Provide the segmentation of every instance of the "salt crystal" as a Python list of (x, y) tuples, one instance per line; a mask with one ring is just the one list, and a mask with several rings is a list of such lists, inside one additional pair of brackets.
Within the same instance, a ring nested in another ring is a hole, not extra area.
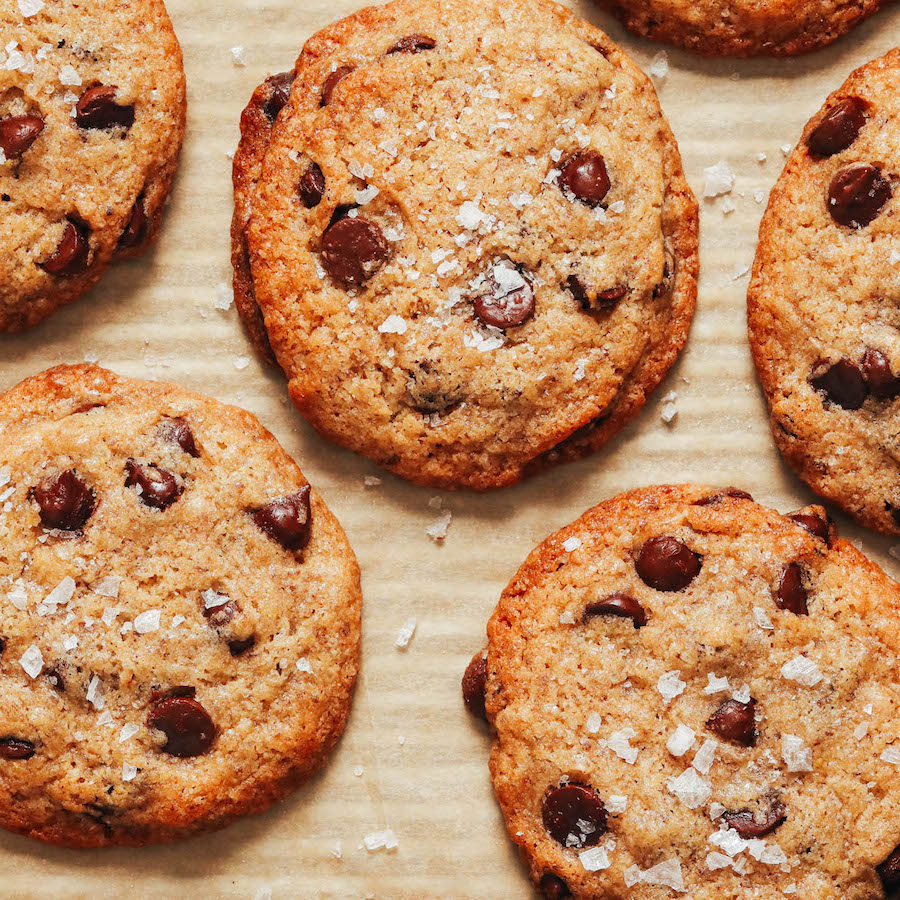
[(862, 723), (854, 729), (853, 736), (856, 740), (860, 740), (868, 735), (869, 723)]
[(717, 742), (707, 738), (696, 753), (692, 764), (694, 768), (702, 774), (707, 775), (714, 760), (717, 747)]
[(673, 670), (666, 673), (657, 680), (657, 689), (667, 703), (682, 693), (686, 687), (686, 682), (680, 680), (680, 670)]
[(637, 878), (631, 884), (641, 881), (646, 884), (669, 887), (680, 892), (685, 892), (681, 864), (677, 859), (673, 858), (658, 864), (643, 872), (635, 865), (625, 872), (626, 885), (629, 885), (629, 871), (634, 878), (634, 870), (637, 870)]
[(788, 734), (782, 734), (782, 757), (790, 772), (807, 772), (812, 771), (812, 753), (810, 748), (806, 746), (802, 738)]
[(105, 696), (103, 690), (103, 686), (98, 676), (94, 675), (90, 680), (86, 696), (87, 701), (91, 703), (96, 710), (102, 710), (105, 705)]
[(19, 584), (14, 584), (7, 594), (7, 599), (13, 606), (21, 611), (25, 611), (27, 607), (27, 593), (23, 585)]
[(714, 165), (704, 169), (705, 180), (703, 194), (705, 198), (714, 198), (728, 193), (732, 190), (735, 180), (735, 174), (727, 162), (723, 160)]
[(245, 54), (245, 48), (239, 45), (231, 47), (232, 63), (235, 67), (243, 67), (246, 65)]
[(757, 606), (753, 606), (753, 616), (755, 624), (762, 629), (769, 630), (773, 630), (774, 626), (765, 608)]
[(745, 684), (739, 689), (734, 690), (731, 697), (736, 701), (742, 704), (748, 704), (751, 700), (751, 694), (749, 686)]
[(361, 777), (364, 772), (363, 766), (358, 765), (353, 768), (353, 773), (355, 777)]
[(63, 85), (72, 86), (81, 85), (82, 81), (77, 71), (69, 64), (62, 66), (59, 72), (59, 82)]
[(572, 611), (566, 609), (559, 617), (559, 623), (565, 625), (575, 625), (576, 621), (575, 617)]
[(885, 748), (881, 754), (879, 759), (892, 765), (900, 765), (900, 749), (893, 745)]
[(675, 730), (666, 743), (666, 747), (673, 756), (679, 758), (685, 754), (695, 743), (695, 731), (682, 724), (678, 724)]
[(138, 771), (136, 767), (126, 762), (123, 762), (122, 775), (122, 780), (125, 782), (131, 782), (136, 776)]
[(456, 218), (459, 225), (468, 230), (476, 230), (482, 223), (490, 227), (495, 220), (493, 216), (483, 213), (477, 203), (473, 201), (467, 200), (461, 205)]
[(674, 403), (670, 402), (662, 405), (660, 412), (660, 417), (663, 422), (670, 425), (678, 415), (678, 411), (677, 407)]
[(310, 664), (306, 657), (300, 657), (296, 663), (296, 667), (299, 672), (303, 673), (312, 674), (312, 669)]
[(376, 852), (382, 849), (388, 850), (392, 850), (397, 847), (398, 843), (396, 837), (390, 828), (379, 831), (375, 831), (365, 835), (363, 839), (365, 847), (368, 852)]
[(101, 617), (101, 622), (107, 627), (111, 626), (122, 611), (120, 607), (105, 607)]
[(712, 871), (731, 866), (732, 862), (732, 859), (726, 855), (714, 851), (709, 853), (706, 858), (707, 868)]
[(64, 651), (69, 652), (77, 649), (79, 641), (77, 637), (73, 636), (66, 636), (63, 640), (62, 644)]
[(98, 595), (110, 598), (117, 598), (118, 596), (122, 579), (114, 576), (106, 576), (91, 585), (91, 590)]
[(28, 18), (38, 13), (44, 8), (44, 4), (43, 0), (18, 0), (18, 5), (20, 12), (24, 18)]
[(217, 310), (224, 311), (229, 309), (233, 302), (233, 292), (226, 283), (222, 282), (216, 286), (214, 306)]
[(649, 69), (650, 74), (657, 79), (665, 79), (669, 71), (669, 61), (666, 51), (660, 51), (652, 59)]
[(136, 616), (133, 623), (135, 632), (139, 634), (146, 634), (158, 630), (160, 623), (160, 610), (150, 610), (143, 612)]
[(597, 846), (579, 852), (579, 858), (585, 870), (590, 872), (602, 870), (609, 868), (610, 862), (606, 848), (601, 846)]
[(173, 628), (178, 626), (186, 620), (185, 617), (179, 614), (179, 615), (174, 616), (171, 625)]
[(708, 685), (703, 689), (705, 694), (713, 694), (730, 690), (730, 685), (727, 677), (719, 677), (712, 673), (708, 673)]
[(366, 487), (372, 487), (380, 485), (382, 483), (382, 479), (376, 476), (366, 475), (363, 480)]
[(629, 740), (636, 736), (636, 732), (631, 727), (627, 727), (621, 730), (613, 732), (606, 741), (606, 746), (620, 758), (630, 764), (634, 764), (638, 756), (639, 750), (630, 746)]
[(39, 648), (32, 644), (23, 654), (20, 659), (20, 663), (25, 672), (33, 679), (37, 677), (41, 672), (43, 668), (43, 659), (42, 654)]
[(229, 595), (219, 593), (211, 589), (207, 589), (200, 594), (204, 602), (204, 608), (208, 610), (221, 606), (230, 601)]
[(245, 356), (234, 358), (233, 363), (236, 370), (241, 371), (247, 369), (251, 361), (249, 357)]
[(695, 809), (706, 803), (712, 795), (712, 788), (693, 768), (689, 768), (679, 776), (668, 781), (668, 789), (684, 803), (689, 809)]
[(710, 806), (709, 812), (710, 818), (714, 820), (718, 818), (725, 812), (726, 808), (723, 804), (717, 802), (713, 802)]
[(403, 335), (406, 332), (408, 327), (404, 318), (396, 314), (391, 314), (379, 325), (377, 330), (381, 333), (391, 333)]
[(621, 795), (609, 795), (606, 799), (605, 806), (608, 812), (612, 814), (621, 814), (625, 812), (628, 804), (628, 797)]
[(404, 623), (399, 632), (395, 641), (395, 646), (399, 649), (404, 649), (408, 648), (410, 642), (415, 632), (417, 625), (417, 621), (415, 617), (411, 617)]
[(54, 612), (56, 606), (67, 604), (73, 597), (76, 585), (74, 580), (67, 575), (46, 597), (42, 603), (54, 607)]
[(439, 542), (445, 540), (452, 518), (452, 514), (449, 510), (445, 510), (435, 522), (425, 528), (426, 532), (431, 539)]
[(138, 726), (132, 723), (128, 723), (123, 726), (119, 736), (119, 742), (124, 743), (140, 731)]
[(597, 734), (600, 728), (602, 720), (600, 715), (595, 712), (591, 712), (588, 717), (586, 723), (586, 730), (591, 734)]
[(787, 858), (783, 850), (776, 845), (772, 845), (766, 844), (761, 853), (756, 858), (761, 862), (768, 865), (781, 865), (787, 862)]
[(577, 537), (570, 537), (563, 542), (563, 547), (568, 553), (578, 549), (582, 546), (582, 540)]
[(823, 677), (816, 663), (801, 655), (781, 666), (781, 673), (784, 678), (798, 683), (806, 687), (812, 687), (819, 683)]
[(373, 185), (367, 185), (364, 189), (356, 190), (355, 193), (355, 201), (360, 206), (364, 206), (373, 200), (380, 192), (378, 187)]

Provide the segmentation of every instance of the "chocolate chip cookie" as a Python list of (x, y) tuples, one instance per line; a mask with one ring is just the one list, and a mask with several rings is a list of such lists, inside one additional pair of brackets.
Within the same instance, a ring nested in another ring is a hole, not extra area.
[(842, 36), (858, 23), (879, 10), (889, 0), (724, 0), (599, 0), (600, 5), (609, 10), (631, 30), (644, 37), (672, 44), (709, 56), (791, 56), (820, 49)]
[(774, 190), (760, 229), (760, 239), (748, 295), (749, 334), (756, 367), (769, 403), (773, 436), (786, 459), (810, 486), (868, 527), (900, 535), (900, 318), (897, 311), (900, 285), (900, 49), (854, 72), (806, 127)]
[(778, 900), (790, 896), (832, 900), (882, 900), (900, 890), (900, 806), (897, 654), (900, 649), (900, 586), (836, 534), (822, 507), (809, 507), (787, 517), (761, 506), (740, 490), (674, 486), (635, 490), (601, 504), (535, 548), (504, 592), (489, 624), (487, 656), (476, 655), (464, 681), (467, 704), (477, 712), (479, 689), (493, 733), (490, 773), (510, 835), (527, 861), (532, 878), (548, 900), (687, 896), (694, 900)]
[(242, 141), (234, 160), (236, 199), (233, 238), (236, 300), (260, 346), (268, 339), (298, 409), (321, 434), (420, 485), (485, 489), (512, 484), (531, 471), (596, 450), (635, 415), (671, 365), (685, 341), (696, 298), (697, 206), (684, 178), (677, 147), (648, 79), (602, 32), (548, 0), (494, 0), (474, 6), (457, 0), (403, 0), (364, 10), (311, 37), (297, 62), (289, 99), (280, 111), (290, 73), (258, 88), (242, 120)]
[(81, 848), (171, 840), (269, 807), (321, 764), (343, 729), (357, 672), (361, 598), (357, 563), (339, 524), (269, 432), (250, 414), (170, 385), (123, 379), (94, 366), (59, 367), (32, 378), (0, 397), (0, 826), (56, 844)]
[(185, 127), (185, 85), (180, 48), (162, 0), (139, 0), (129, 3), (95, 0), (88, 4), (69, 0), (0, 0), (0, 24), (4, 38), (0, 79), (0, 333), (20, 330), (35, 325), (61, 306), (77, 299), (96, 283), (112, 261), (138, 255), (155, 239), (175, 169)]

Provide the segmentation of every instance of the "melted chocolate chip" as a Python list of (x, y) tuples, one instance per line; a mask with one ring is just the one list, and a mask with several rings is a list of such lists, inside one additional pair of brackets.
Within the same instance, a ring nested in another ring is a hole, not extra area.
[(159, 428), (159, 433), (163, 440), (173, 443), (177, 443), (186, 454), (198, 459), (200, 455), (192, 429), (185, 419), (181, 417), (171, 417), (161, 421)]
[(127, 459), (125, 468), (127, 475), (125, 483), (127, 487), (139, 486), (141, 489), (139, 494), (141, 502), (146, 506), (160, 510), (165, 510), (180, 498), (183, 492), (183, 487), (173, 474), (152, 464), (141, 464), (132, 459)]
[(866, 121), (865, 110), (867, 105), (859, 98), (846, 98), (838, 103), (828, 111), (807, 139), (807, 146), (814, 155), (821, 157), (829, 157), (846, 149), (854, 143)]
[(315, 208), (321, 202), (326, 186), (324, 175), (319, 165), (313, 162), (307, 167), (298, 184), (298, 193), (302, 202), (307, 209)]
[(244, 639), (233, 639), (228, 642), (228, 647), (232, 657), (236, 657), (241, 655), (254, 646), (256, 641), (255, 636), (250, 636)]
[(547, 873), (542, 876), (539, 886), (545, 900), (563, 900), (572, 896), (567, 884), (559, 877), (551, 873)]
[(389, 253), (388, 245), (380, 228), (365, 218), (347, 216), (338, 220), (327, 229), (322, 237), (322, 265), (329, 275), (337, 282), (345, 287), (360, 286), (369, 280), (387, 261)]
[(240, 608), (234, 600), (227, 600), (226, 602), (217, 606), (207, 608), (204, 605), (203, 615), (208, 621), (209, 625), (214, 628), (221, 628), (228, 624), (239, 613)]
[(770, 804), (762, 821), (758, 821), (750, 810), (727, 811), (722, 814), (722, 818), (728, 827), (735, 829), (742, 838), (761, 838), (774, 832), (787, 818), (786, 807), (781, 801), (775, 800)]
[(900, 394), (900, 379), (893, 374), (888, 357), (883, 352), (869, 347), (864, 354), (862, 364), (862, 370), (865, 381), (871, 394), (880, 398), (892, 398)]
[(786, 610), (798, 615), (808, 615), (808, 592), (803, 583), (803, 571), (800, 565), (796, 563), (789, 563), (782, 571), (777, 592), (776, 603), (778, 608)]
[(594, 150), (587, 150), (573, 156), (562, 166), (558, 180), (559, 186), (590, 206), (599, 206), (608, 194), (611, 184), (604, 158), (601, 154)]
[(892, 851), (892, 852), (883, 862), (876, 867), (876, 870), (884, 888), (888, 895), (888, 900), (892, 900), (896, 896), (893, 892), (900, 890), (900, 845)]
[(269, 94), (262, 106), (263, 112), (270, 121), (274, 122), (282, 108), (288, 103), (290, 89), (296, 75), (292, 70), (271, 76), (265, 81), (269, 89)]
[(620, 285), (605, 290), (597, 291), (590, 289), (578, 275), (569, 275), (566, 284), (573, 296), (581, 305), (584, 310), (609, 310), (628, 294), (628, 288)]
[(75, 120), (79, 127), (87, 129), (108, 129), (116, 127), (130, 128), (134, 121), (134, 105), (119, 105), (115, 101), (118, 88), (114, 85), (97, 85), (85, 91), (77, 101)]
[(627, 618), (631, 619), (635, 628), (639, 628), (647, 624), (648, 619), (646, 612), (640, 602), (627, 593), (617, 592), (602, 600), (591, 603), (586, 607), (584, 614), (585, 619), (601, 616), (609, 616)]
[(118, 241), (119, 248), (130, 249), (140, 245), (146, 237), (147, 229), (147, 216), (144, 206), (143, 195), (136, 200), (127, 223)]
[(679, 591), (688, 586), (699, 573), (702, 565), (700, 556), (692, 551), (682, 542), (670, 536), (661, 536), (650, 539), (643, 545), (638, 553), (635, 563), (639, 577), (649, 586), (657, 590), (670, 592)]
[(310, 488), (307, 484), (294, 494), (274, 500), (252, 513), (253, 520), (258, 527), (287, 550), (301, 550), (309, 543), (311, 527)]
[(533, 317), (535, 309), (535, 296), (530, 281), (511, 269), (502, 269), (503, 283), (498, 282), (495, 277), (490, 291), (477, 297), (473, 303), (475, 314), (483, 324), (502, 329), (516, 327), (523, 324)]
[(334, 91), (338, 84), (352, 72), (356, 68), (352, 66), (341, 66), (331, 72), (324, 82), (320, 102), (320, 107), (325, 107), (330, 103)]
[(578, 848), (596, 845), (607, 830), (607, 813), (604, 805), (595, 791), (587, 786), (574, 783), (569, 783), (552, 789), (545, 797), (542, 808), (542, 817), (544, 828), (560, 845)]
[(25, 760), (31, 758), (35, 753), (35, 747), (33, 743), (29, 741), (13, 737), (9, 737), (0, 739), (0, 758), (8, 760)]
[(0, 147), (7, 160), (19, 159), (32, 145), (44, 128), (45, 123), (43, 118), (38, 115), (22, 115), (20, 116), (13, 116), (0, 120)]
[(423, 51), (433, 49), (436, 45), (436, 40), (428, 36), (420, 34), (414, 34), (402, 38), (387, 51), (387, 55), (399, 53), (416, 54)]
[(723, 702), (707, 721), (706, 727), (724, 739), (748, 748), (753, 745), (756, 739), (755, 718), (755, 700), (751, 698), (748, 703), (743, 703), (734, 699), (729, 699)]
[(815, 514), (807, 513), (795, 513), (788, 516), (789, 519), (806, 530), (811, 534), (830, 545), (830, 529), (829, 522), (823, 517)]
[(208, 752), (216, 736), (216, 728), (210, 716), (200, 703), (193, 698), (177, 696), (155, 702), (148, 716), (148, 727), (164, 732), (167, 739), (162, 751), (177, 757), (194, 757)]
[(866, 164), (855, 164), (838, 171), (831, 181), (828, 193), (828, 207), (832, 217), (838, 224), (858, 229), (869, 225), (878, 215), (893, 195), (893, 187), (890, 181), (885, 178), (878, 167)]
[(714, 505), (725, 498), (742, 499), (753, 501), (753, 497), (750, 493), (734, 487), (729, 487), (699, 500), (694, 503), (695, 506), (705, 506)]
[(81, 531), (93, 513), (96, 507), (96, 497), (94, 491), (77, 473), (73, 468), (57, 474), (46, 479), (32, 491), (32, 495), (40, 507), (40, 518), (43, 525), (48, 528), (74, 532)]
[(845, 357), (817, 374), (818, 365), (810, 379), (810, 383), (815, 390), (825, 395), (827, 400), (849, 410), (859, 409), (865, 401), (867, 394), (867, 388), (861, 369), (854, 363)]
[(83, 272), (87, 266), (90, 248), (89, 239), (89, 229), (85, 225), (77, 224), (71, 220), (67, 220), (61, 239), (52, 255), (46, 260), (38, 265), (51, 275), (60, 276), (69, 276)]
[(485, 706), (485, 699), (487, 672), (487, 661), (484, 651), (480, 651), (473, 656), (466, 669), (462, 681), (462, 692), (465, 705), (470, 713), (483, 719), (487, 718)]

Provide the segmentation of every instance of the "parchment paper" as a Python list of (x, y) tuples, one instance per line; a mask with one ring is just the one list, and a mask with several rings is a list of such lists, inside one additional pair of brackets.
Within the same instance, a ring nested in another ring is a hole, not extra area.
[[(885, 10), (831, 48), (796, 60), (707, 61), (669, 49), (670, 74), (656, 82), (694, 190), (702, 197), (705, 168), (725, 159), (738, 175), (727, 214), (722, 201), (702, 201), (701, 283), (698, 310), (685, 354), (637, 421), (599, 455), (490, 496), (444, 495), (443, 502), (454, 518), (441, 545), (424, 530), (439, 518), (434, 492), (410, 486), (318, 438), (293, 410), (281, 378), (259, 363), (233, 311), (216, 309), (216, 297), (230, 281), (228, 230), (231, 213), (230, 154), (237, 143), (239, 113), (264, 75), (289, 68), (307, 36), (363, 4), (351, 0), (169, 0), (170, 12), (184, 51), (189, 95), (188, 129), (181, 166), (158, 246), (148, 257), (114, 268), (92, 294), (26, 335), (0, 339), (0, 391), (53, 364), (91, 359), (127, 376), (173, 381), (252, 410), (292, 454), (342, 522), (361, 563), (365, 601), (363, 668), (349, 727), (326, 770), (272, 811), (219, 832), (170, 846), (94, 852), (60, 850), (0, 832), (0, 899), (5, 900), (229, 898), (323, 900), (508, 900), (533, 896), (497, 810), (487, 772), (487, 733), (464, 713), (458, 682), (469, 657), (483, 643), (485, 624), (501, 591), (533, 545), (598, 501), (635, 485), (692, 480), (748, 488), (758, 500), (786, 511), (814, 500), (811, 492), (787, 470), (776, 453), (746, 344), (745, 292), (764, 200), (785, 160), (783, 151), (850, 70), (900, 44), (900, 7)], [(646, 70), (661, 47), (634, 38), (587, 2), (569, 3), (609, 32)], [(839, 528), (896, 577), (900, 566), (888, 553), (892, 542), (855, 528), (838, 515)], [(398, 848), (369, 854), (362, 846), (363, 835), (388, 827), (397, 835)], [(418, 628), (406, 652), (394, 647), (398, 631), (413, 616)], [(659, 417), (663, 397), (677, 391), (677, 418), (668, 426)], [(243, 47), (243, 66), (233, 64), (231, 47)], [(366, 474), (382, 477), (380, 486), (364, 487)]]

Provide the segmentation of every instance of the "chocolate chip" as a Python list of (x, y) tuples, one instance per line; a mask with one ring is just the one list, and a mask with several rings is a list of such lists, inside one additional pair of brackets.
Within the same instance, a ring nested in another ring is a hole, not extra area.
[(628, 289), (624, 286), (618, 286), (604, 290), (598, 291), (590, 289), (578, 275), (570, 275), (567, 280), (567, 286), (573, 296), (585, 310), (595, 309), (602, 310), (614, 307), (619, 300), (626, 296)]
[(416, 54), (423, 51), (433, 49), (436, 45), (436, 40), (428, 36), (420, 34), (414, 34), (402, 38), (387, 51), (387, 55), (401, 53)]
[(311, 528), (310, 488), (307, 484), (294, 494), (274, 500), (252, 513), (253, 520), (257, 526), (283, 547), (290, 550), (300, 550), (309, 543)]
[(346, 287), (363, 285), (386, 263), (389, 254), (388, 245), (380, 228), (365, 218), (347, 216), (330, 225), (322, 236), (322, 265), (334, 280)]
[(485, 704), (487, 669), (486, 651), (480, 651), (473, 656), (466, 669), (462, 681), (462, 692), (465, 705), (470, 713), (483, 719), (487, 719)]
[(545, 900), (562, 900), (572, 896), (567, 884), (559, 877), (551, 873), (547, 873), (542, 876), (539, 886)]
[(20, 116), (13, 116), (0, 120), (0, 147), (7, 160), (19, 159), (31, 146), (43, 130), (45, 123), (43, 118), (38, 115), (22, 115)]
[(867, 226), (875, 219), (893, 195), (893, 187), (891, 182), (884, 178), (879, 167), (866, 164), (854, 164), (837, 172), (830, 184), (828, 194), (828, 207), (832, 217), (836, 222), (847, 227), (860, 228)]
[(661, 281), (655, 285), (652, 291), (652, 297), (656, 299), (669, 293), (674, 285), (674, 277), (676, 269), (676, 261), (674, 255), (666, 248), (664, 251), (664, 262), (663, 273)]
[(607, 830), (607, 813), (604, 805), (597, 794), (592, 788), (576, 783), (567, 783), (551, 790), (544, 799), (542, 809), (543, 828), (562, 846), (579, 848), (596, 845)]
[(338, 84), (356, 68), (352, 66), (340, 66), (329, 74), (323, 85), (322, 93), (319, 106), (324, 107), (330, 103), (334, 91)]
[(814, 369), (810, 381), (815, 390), (825, 395), (826, 399), (846, 409), (853, 410), (859, 409), (865, 401), (867, 394), (867, 387), (860, 368), (850, 360), (845, 357), (815, 375), (818, 368)]
[(135, 201), (128, 221), (118, 241), (119, 248), (130, 249), (140, 245), (146, 236), (147, 228), (147, 217), (144, 206), (143, 195)]
[(164, 510), (177, 501), (183, 492), (183, 487), (173, 474), (152, 464), (141, 464), (132, 459), (127, 459), (125, 468), (127, 475), (125, 483), (128, 488), (138, 486), (142, 489), (139, 494), (141, 502), (146, 506), (160, 510)]
[(155, 703), (148, 716), (148, 727), (164, 732), (167, 739), (162, 751), (177, 757), (192, 757), (206, 753), (211, 747), (216, 735), (216, 728), (210, 716), (199, 702), (189, 697), (171, 697)]
[(892, 852), (883, 862), (875, 867), (884, 889), (888, 893), (888, 898), (891, 900), (895, 895), (891, 893), (900, 889), (900, 845), (892, 851)]
[(301, 200), (305, 207), (310, 209), (318, 206), (324, 193), (326, 185), (324, 175), (319, 165), (313, 162), (307, 167), (298, 184), (298, 192)]
[(753, 501), (753, 497), (750, 493), (734, 487), (729, 487), (699, 500), (694, 503), (695, 506), (706, 506), (713, 505), (725, 498), (742, 499)]
[(65, 692), (66, 688), (66, 682), (61, 670), (61, 665), (55, 665), (44, 672), (48, 681), (53, 689), (61, 693)]
[(159, 433), (163, 440), (178, 444), (182, 450), (192, 457), (199, 458), (200, 454), (192, 429), (185, 419), (181, 417), (171, 417), (161, 421), (159, 428)]
[(824, 517), (813, 514), (800, 512), (789, 515), (788, 518), (796, 524), (802, 527), (815, 537), (830, 545), (830, 529), (829, 522)]
[(67, 276), (81, 273), (87, 266), (90, 248), (89, 239), (89, 230), (86, 225), (76, 223), (68, 219), (59, 243), (51, 256), (43, 262), (39, 263), (40, 267), (50, 274), (58, 276)]
[(151, 701), (155, 703), (160, 700), (178, 697), (184, 697), (193, 698), (197, 695), (195, 686), (181, 685), (166, 688), (153, 688), (151, 691)]
[(770, 834), (786, 821), (787, 815), (785, 806), (781, 801), (775, 800), (768, 807), (763, 821), (758, 821), (750, 810), (727, 811), (722, 814), (722, 818), (728, 827), (735, 829), (742, 838), (760, 838)]
[(879, 350), (868, 348), (863, 356), (862, 367), (863, 375), (870, 392), (875, 396), (881, 398), (892, 398), (900, 394), (900, 379), (893, 374), (888, 357)]
[(274, 122), (282, 108), (288, 103), (290, 89), (296, 75), (292, 70), (271, 76), (265, 81), (269, 89), (269, 94), (262, 106), (263, 112), (270, 121)]
[(208, 621), (210, 626), (214, 628), (221, 628), (228, 624), (239, 612), (240, 608), (234, 600), (227, 600), (226, 602), (218, 606), (208, 608), (204, 606), (203, 615)]
[(13, 737), (9, 737), (0, 739), (0, 758), (8, 760), (25, 760), (31, 758), (35, 753), (35, 747), (33, 743), (29, 741)]
[(838, 103), (828, 111), (807, 139), (807, 146), (814, 155), (821, 157), (829, 157), (846, 149), (854, 143), (866, 121), (865, 110), (867, 105), (859, 98), (846, 98)]
[(134, 105), (119, 105), (115, 101), (117, 90), (116, 85), (97, 85), (85, 91), (77, 101), (75, 120), (78, 126), (87, 129), (109, 129), (115, 127), (130, 128), (134, 121)]
[(649, 586), (657, 590), (670, 592), (679, 591), (688, 586), (699, 573), (701, 568), (701, 557), (680, 541), (670, 536), (660, 536), (648, 540), (641, 548), (637, 556), (635, 564), (639, 577)]
[(776, 603), (778, 608), (786, 610), (798, 615), (808, 615), (808, 591), (804, 586), (803, 571), (800, 565), (796, 563), (789, 563), (782, 571), (777, 592)]
[(256, 640), (254, 636), (249, 636), (248, 638), (242, 639), (233, 639), (228, 642), (228, 647), (232, 657), (236, 657), (241, 655), (255, 645)]
[(6, 642), (4, 638), (0, 637), (0, 656), (1, 658), (6, 646)]
[(475, 298), (473, 304), (475, 314), (483, 324), (502, 329), (516, 327), (523, 324), (533, 317), (535, 309), (535, 296), (530, 282), (513, 269), (502, 268), (501, 273), (502, 283), (497, 281), (496, 273), (492, 280), (493, 285), (491, 290)]
[(746, 747), (752, 746), (756, 740), (755, 717), (755, 700), (751, 698), (748, 703), (743, 703), (734, 699), (729, 699), (723, 702), (707, 721), (706, 727), (724, 739)]
[(639, 628), (645, 625), (648, 621), (646, 612), (640, 602), (627, 593), (617, 592), (601, 600), (590, 603), (586, 608), (584, 614), (585, 619), (600, 616), (610, 616), (628, 618), (632, 620), (635, 628)]
[(94, 491), (77, 473), (73, 468), (49, 477), (32, 490), (32, 495), (40, 507), (40, 520), (45, 527), (62, 531), (80, 531), (92, 515), (96, 507), (96, 497)]
[(558, 180), (559, 186), (590, 206), (599, 206), (610, 191), (611, 184), (604, 158), (601, 154), (594, 150), (587, 150), (573, 156), (562, 166)]

